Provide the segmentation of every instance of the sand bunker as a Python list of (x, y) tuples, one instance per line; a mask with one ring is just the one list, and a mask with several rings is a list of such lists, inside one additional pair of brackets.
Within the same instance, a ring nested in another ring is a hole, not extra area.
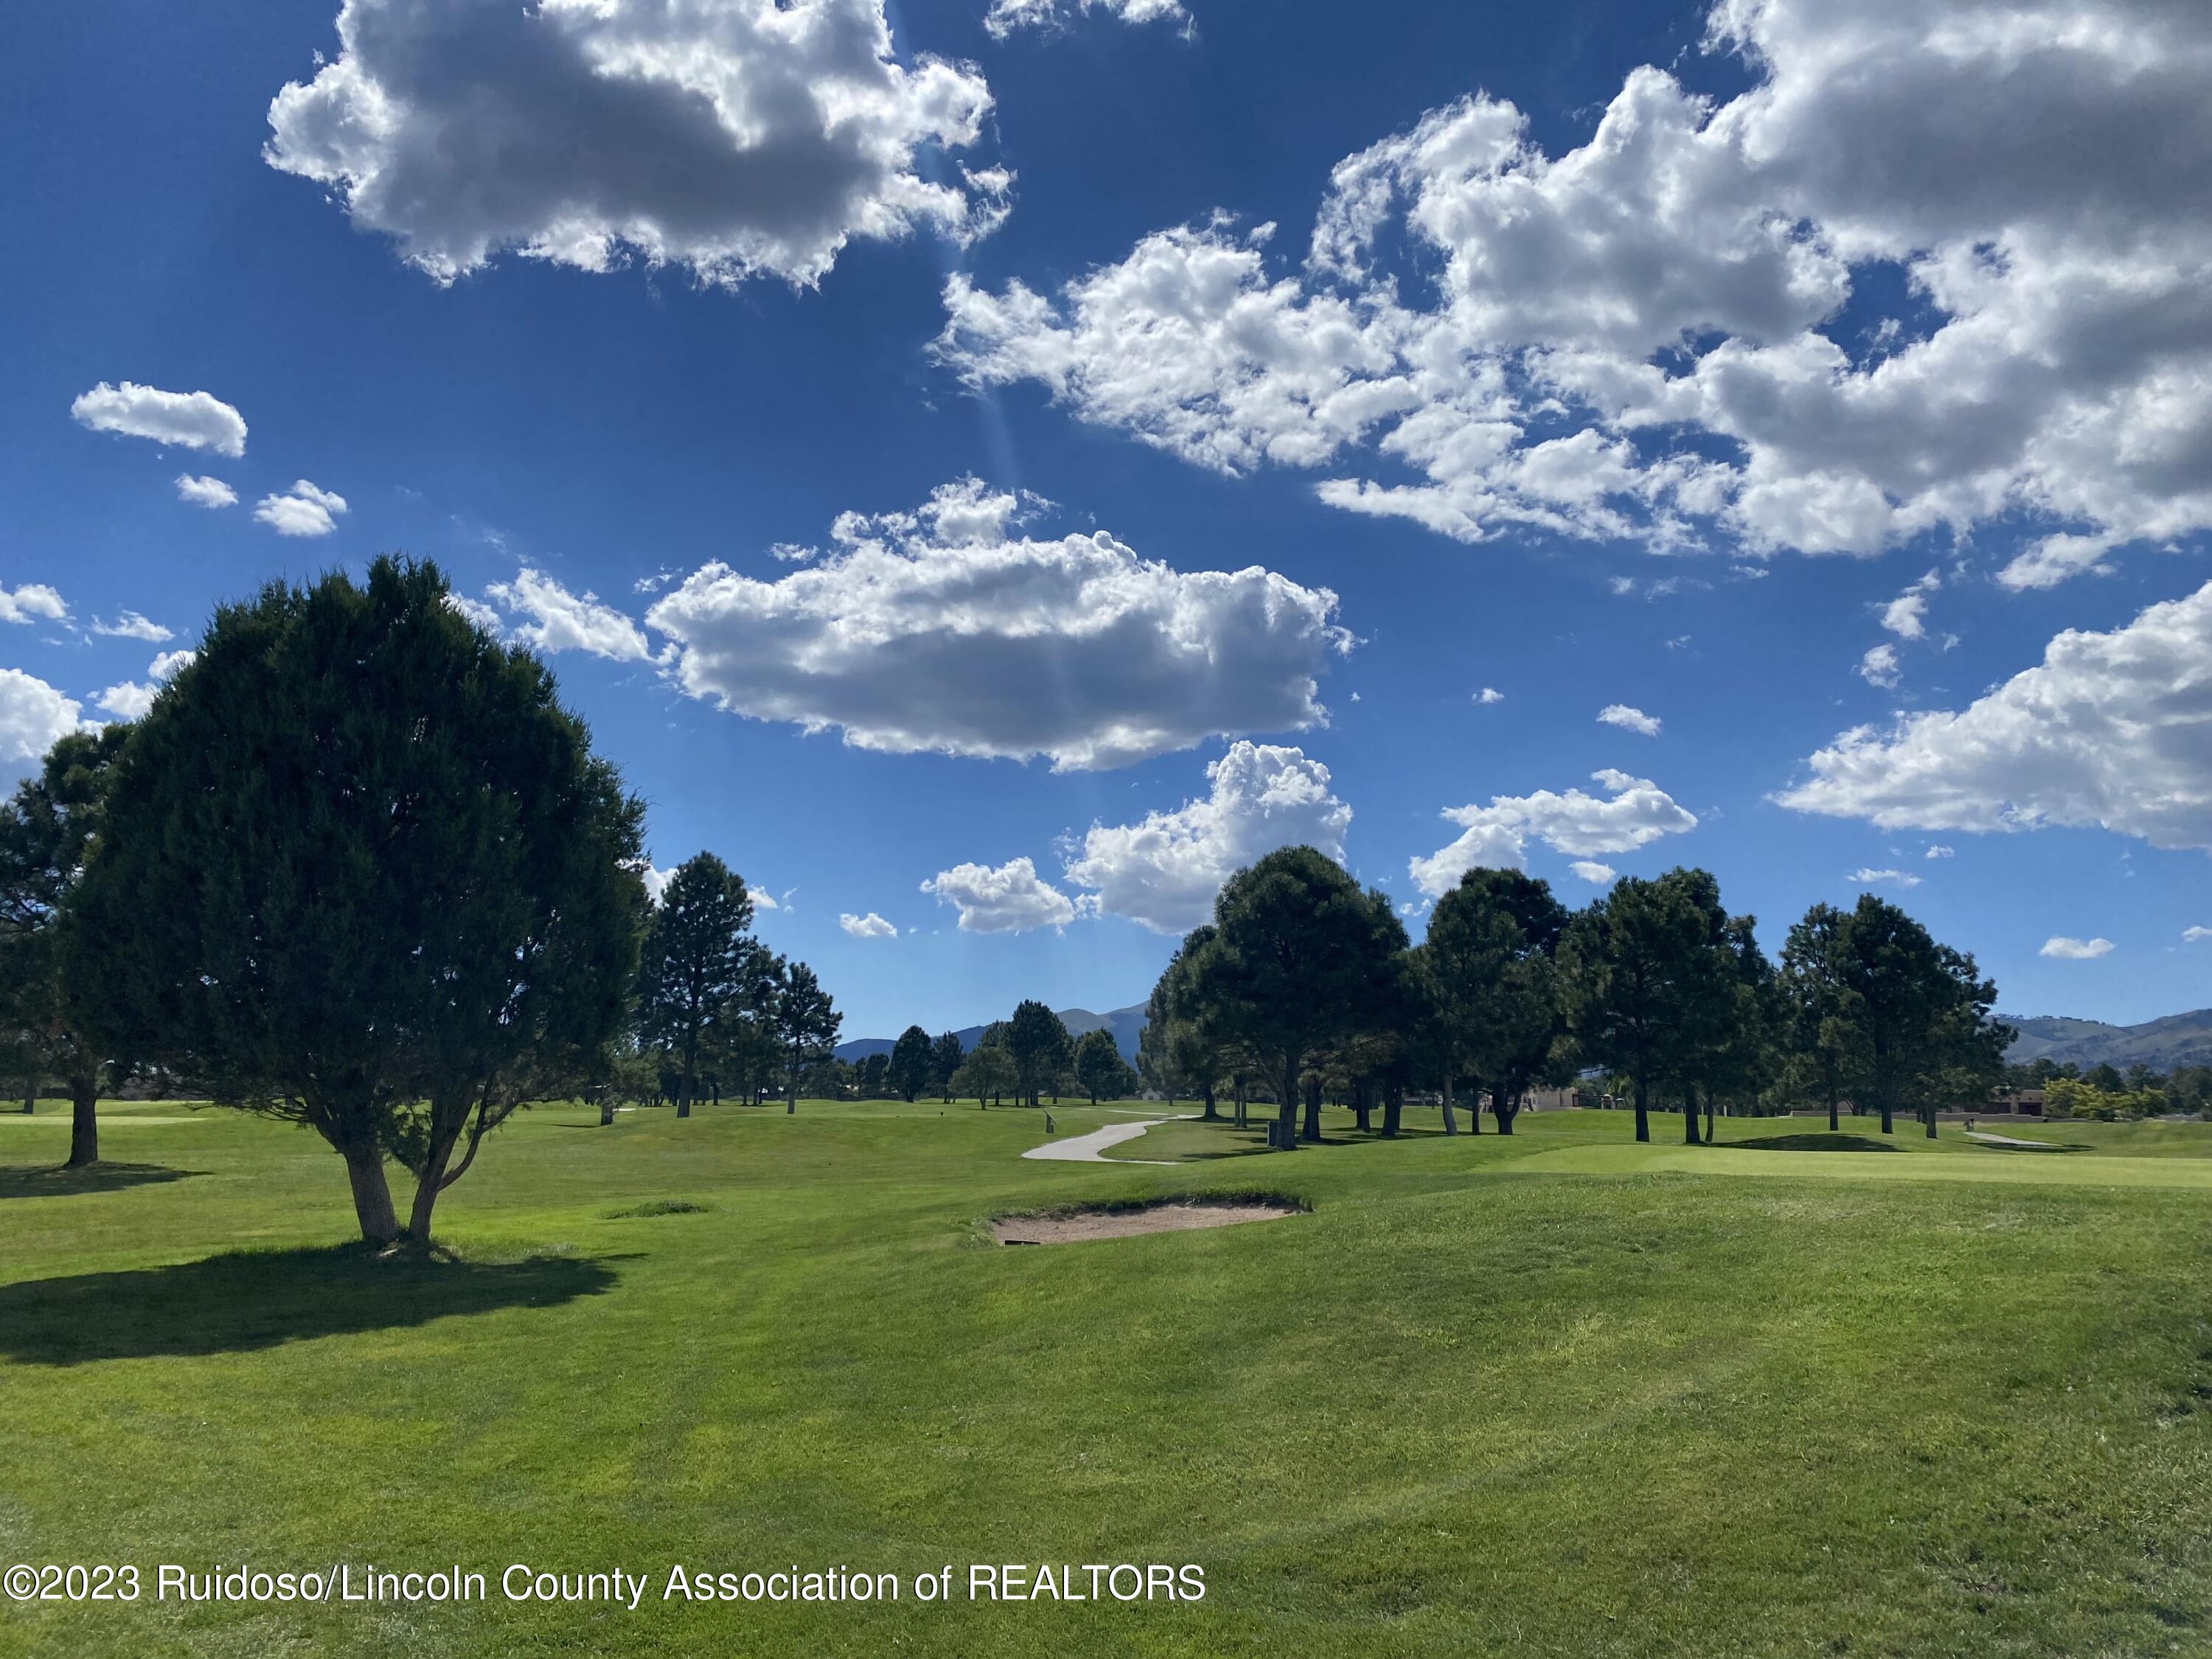
[(1044, 1244), (1224, 1226), (1273, 1219), (1303, 1212), (1294, 1205), (1275, 1200), (1248, 1200), (1231, 1201), (1172, 1201), (1138, 1207), (1003, 1218), (992, 1224), (994, 1236), (1001, 1244)]

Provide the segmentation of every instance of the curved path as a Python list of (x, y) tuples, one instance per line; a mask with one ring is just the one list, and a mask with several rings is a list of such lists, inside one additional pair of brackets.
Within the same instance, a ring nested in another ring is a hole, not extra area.
[(1050, 1141), (1024, 1152), (1023, 1158), (1040, 1160), (1167, 1164), (1174, 1160), (1104, 1159), (1102, 1155), (1103, 1149), (1139, 1137), (1156, 1123), (1182, 1121), (1181, 1117), (1166, 1117), (1108, 1126), (1079, 1136)]

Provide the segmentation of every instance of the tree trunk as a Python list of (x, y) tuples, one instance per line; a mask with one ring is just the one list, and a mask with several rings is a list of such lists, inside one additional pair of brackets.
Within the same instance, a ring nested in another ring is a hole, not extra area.
[(1648, 1109), (1647, 1085), (1645, 1079), (1639, 1075), (1634, 1081), (1635, 1138), (1638, 1143), (1649, 1143), (1650, 1137)]
[(1501, 1135), (1511, 1135), (1514, 1121), (1519, 1109), (1518, 1097), (1510, 1097), (1504, 1090), (1493, 1092), (1492, 1101), (1498, 1131)]
[(600, 1123), (602, 1127), (611, 1126), (614, 1123), (616, 1109), (614, 1098), (611, 1093), (602, 1098), (600, 1104)]
[(1887, 1135), (1893, 1133), (1893, 1115), (1892, 1104), (1886, 1094), (1880, 1104), (1881, 1122), (1880, 1128), (1881, 1134)]
[(1234, 1079), (1234, 1126), (1241, 1130), (1249, 1127), (1248, 1106), (1245, 1079), (1240, 1075)]
[(26, 1083), (21, 1111), (24, 1115), (33, 1115), (35, 1107), (37, 1082), (34, 1079)]
[(1931, 1102), (1924, 1109), (1927, 1139), (1938, 1139), (1936, 1106)]
[(1698, 1120), (1697, 1091), (1695, 1085), (1686, 1085), (1683, 1102), (1683, 1114), (1685, 1123), (1685, 1144), (1690, 1146), (1701, 1145)]
[(1304, 1122), (1301, 1138), (1310, 1142), (1318, 1142), (1322, 1138), (1321, 1117), (1322, 1093), (1321, 1079), (1316, 1075), (1307, 1079)]
[(399, 1231), (388, 1186), (382, 1154), (371, 1136), (364, 1136), (367, 1145), (342, 1146), (361, 1232), (367, 1243), (386, 1248), (396, 1242)]
[(1210, 1081), (1206, 1084), (1204, 1090), (1204, 1108), (1202, 1115), (1203, 1121), (1218, 1121), (1218, 1115), (1213, 1084)]
[(1354, 1082), (1352, 1092), (1352, 1106), (1358, 1131), (1362, 1133), (1371, 1133), (1371, 1101), (1364, 1082)]
[(409, 1241), (416, 1249), (425, 1248), (430, 1243), (433, 1212), (438, 1197), (443, 1189), (453, 1143), (448, 1139), (441, 1145), (434, 1145), (422, 1170), (417, 1176), (408, 1230)]
[(88, 1167), (98, 1162), (97, 1074), (71, 1078), (72, 1121), (70, 1150), (66, 1167), (73, 1169)]
[(682, 1080), (678, 1085), (675, 1098), (675, 1115), (679, 1119), (686, 1119), (690, 1115), (691, 1090), (690, 1081), (688, 1078)]
[(1393, 1083), (1385, 1087), (1383, 1124), (1382, 1132), (1383, 1138), (1395, 1139), (1400, 1134), (1403, 1094), (1401, 1084)]
[(1714, 1122), (1714, 1102), (1712, 1091), (1708, 1088), (1705, 1096), (1705, 1139), (1708, 1145), (1715, 1144)]
[(1440, 1094), (1441, 1115), (1444, 1133), (1448, 1136), (1456, 1136), (1458, 1130), (1455, 1112), (1452, 1079), (1448, 1073), (1443, 1080)]
[(1832, 1074), (1828, 1080), (1827, 1094), (1828, 1113), (1828, 1127), (1831, 1133), (1839, 1132), (1839, 1122), (1838, 1090), (1834, 1079)]

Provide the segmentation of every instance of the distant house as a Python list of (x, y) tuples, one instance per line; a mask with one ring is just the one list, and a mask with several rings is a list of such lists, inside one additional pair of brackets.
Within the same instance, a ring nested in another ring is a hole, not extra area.
[(2045, 1096), (2044, 1089), (2035, 1088), (2022, 1090), (1999, 1090), (1993, 1095), (1990, 1109), (1994, 1112), (2039, 1117), (2045, 1115)]

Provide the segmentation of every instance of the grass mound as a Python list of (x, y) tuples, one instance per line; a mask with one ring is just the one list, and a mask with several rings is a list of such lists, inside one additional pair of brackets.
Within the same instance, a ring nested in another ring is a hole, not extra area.
[(649, 1218), (672, 1215), (708, 1213), (712, 1209), (710, 1206), (684, 1200), (662, 1199), (605, 1212), (602, 1218), (609, 1220)]
[(1899, 1148), (1892, 1142), (1861, 1134), (1823, 1132), (1779, 1134), (1727, 1142), (1732, 1147), (1776, 1151), (1819, 1152), (1895, 1152)]

